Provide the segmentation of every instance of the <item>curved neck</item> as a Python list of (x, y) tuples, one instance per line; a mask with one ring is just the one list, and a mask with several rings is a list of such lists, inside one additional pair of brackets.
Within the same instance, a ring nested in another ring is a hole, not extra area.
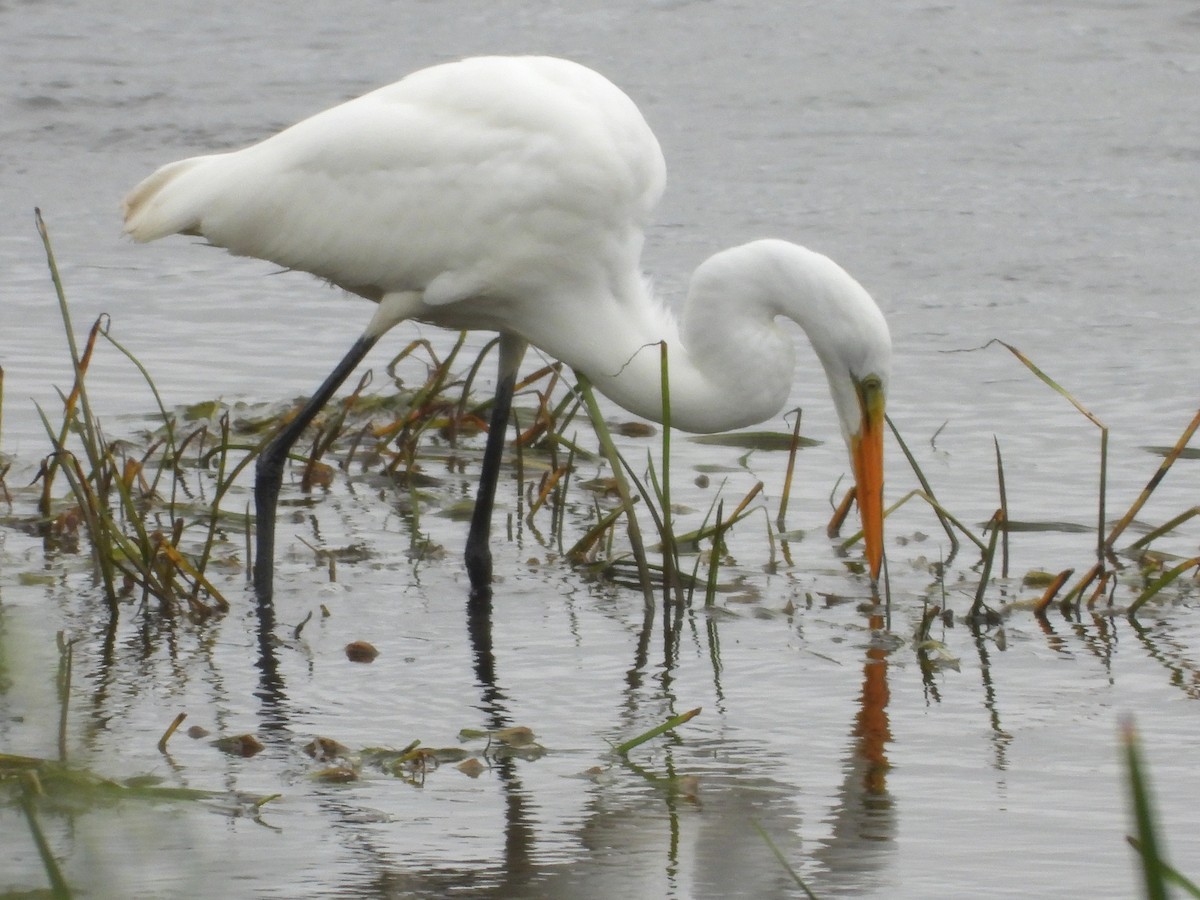
[(699, 433), (724, 431), (759, 423), (778, 413), (787, 401), (792, 386), (795, 354), (792, 336), (775, 321), (781, 316), (794, 320), (805, 331), (825, 369), (846, 436), (857, 432), (860, 416), (851, 376), (878, 375), (886, 381), (890, 349), (886, 325), (873, 300), (851, 277), (825, 257), (784, 241), (758, 241), (716, 254), (698, 268), (691, 279), (686, 302), (678, 319), (656, 299), (645, 282), (635, 278), (627, 289), (635, 296), (602, 298), (572, 309), (572, 326), (568, 333), (538, 334), (536, 325), (522, 337), (586, 375), (599, 391), (632, 413), (656, 421), (663, 421), (661, 343), (666, 342), (671, 425)]
[[(674, 327), (635, 347), (618, 361), (610, 357), (602, 364), (577, 366), (605, 396), (636, 415), (661, 423), (667, 414), (662, 399), (662, 384), (666, 377), (671, 425), (695, 434), (725, 431), (755, 424), (773, 416), (784, 406), (791, 388), (792, 346), (786, 335), (780, 343), (770, 334), (764, 335), (757, 352), (724, 352), (719, 356), (699, 356)], [(779, 343), (775, 352), (767, 352), (763, 342)], [(780, 365), (764, 364), (778, 358)]]

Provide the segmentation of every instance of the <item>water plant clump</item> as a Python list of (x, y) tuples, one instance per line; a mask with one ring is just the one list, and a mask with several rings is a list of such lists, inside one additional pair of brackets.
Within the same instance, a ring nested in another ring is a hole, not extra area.
[[(112, 610), (127, 599), (156, 600), (163, 608), (201, 618), (229, 610), (230, 572), (248, 573), (252, 567), (248, 475), (266, 440), (295, 412), (295, 406), (230, 409), (214, 401), (169, 411), (146, 368), (115, 338), (109, 317), (99, 317), (78, 346), (45, 224), (37, 219), (66, 332), (74, 377), (58, 419), (39, 409), (51, 449), (38, 472), (38, 528), (49, 550), (74, 550), (85, 540), (99, 586)], [(777, 546), (788, 565), (787, 514), (796, 454), (806, 444), (797, 410), (791, 433), (747, 433), (696, 439), (698, 443), (732, 445), (750, 453), (788, 452), (787, 469), (774, 519), (767, 513), (761, 482), (735, 502), (717, 492), (696, 527), (679, 534), (671, 477), (670, 346), (660, 346), (664, 426), (657, 455), (647, 446), (644, 461), (631, 460), (618, 448), (585, 378), (572, 387), (559, 365), (545, 365), (517, 384), (508, 469), (519, 484), (517, 517), (540, 539), (589, 575), (637, 585), (647, 606), (663, 603), (689, 606), (699, 590), (708, 606), (717, 600), (730, 529), (762, 511), (764, 540), (773, 568)], [(465, 333), (443, 354), (423, 339), (410, 342), (386, 366), (387, 383), (379, 390), (368, 372), (346, 396), (314, 420), (293, 457), (299, 491), (308, 495), (355, 471), (392, 494), (419, 534), (419, 518), (430, 505), (453, 511), (446, 474), (461, 474), (475, 464), (491, 401), (477, 401), (473, 389), (495, 340), (464, 361)], [(1171, 587), (1186, 590), (1200, 560), (1159, 554), (1153, 543), (1188, 525), (1200, 508), (1185, 509), (1123, 547), (1120, 538), (1178, 459), (1185, 458), (1200, 420), (1198, 412), (1165, 455), (1144, 490), (1114, 526), (1097, 530), (1096, 559), (1089, 565), (1063, 568), (1031, 605), (1041, 615), (1056, 602), (1064, 611), (1116, 600), (1119, 585), (1135, 594), (1123, 606), (1130, 615)], [(896, 444), (908, 460), (918, 485), (891, 505), (889, 516), (911, 500), (923, 500), (946, 535), (950, 553), (936, 568), (941, 590), (964, 540), (978, 550), (977, 576), (965, 619), (987, 627), (1001, 615), (985, 601), (994, 579), (1008, 583), (1012, 536), (1037, 526), (1014, 518), (1008, 506), (1001, 446), (995, 443), (998, 508), (980, 531), (942, 504), (895, 424), (889, 421)], [(137, 435), (113, 441), (93, 412), (86, 383), (91, 361), (102, 346), (112, 347), (139, 371), (157, 406), (154, 424)], [(1107, 525), (1107, 427), (1014, 347), (1002, 344), (1041, 380), (1070, 401), (1101, 433), (1097, 522)], [(336, 564), (369, 555), (369, 548), (317, 551), (332, 573)], [(827, 533), (836, 537), (855, 500), (852, 488), (834, 511)], [(598, 467), (606, 460), (609, 474), (599, 481), (577, 478), (582, 466)], [(412, 559), (428, 559), (437, 547), (414, 539)], [(861, 532), (839, 540), (844, 552), (862, 540)], [(652, 526), (654, 539), (644, 537), (643, 522)], [(569, 523), (581, 532), (566, 539)]]

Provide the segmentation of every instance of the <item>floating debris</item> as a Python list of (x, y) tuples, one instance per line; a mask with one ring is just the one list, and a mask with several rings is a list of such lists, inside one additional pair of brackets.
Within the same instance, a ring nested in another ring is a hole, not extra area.
[(223, 752), (235, 756), (239, 756), (247, 758), (252, 757), (262, 751), (266, 747), (252, 734), (246, 734), (221, 738), (213, 741), (213, 745)]
[(374, 661), (380, 653), (371, 643), (364, 641), (355, 641), (346, 645), (345, 650), (347, 658), (352, 662), (361, 663), (369, 663)]
[(487, 767), (475, 757), (471, 757), (459, 763), (455, 768), (472, 778), (478, 778), (483, 772), (487, 771)]
[(303, 746), (304, 753), (319, 761), (331, 761), (337, 759), (349, 759), (352, 755), (352, 751), (347, 747), (334, 739), (323, 737), (317, 737)]
[(321, 770), (314, 774), (315, 780), (327, 783), (346, 783), (357, 781), (360, 777), (358, 772), (354, 769), (348, 766), (335, 766)]

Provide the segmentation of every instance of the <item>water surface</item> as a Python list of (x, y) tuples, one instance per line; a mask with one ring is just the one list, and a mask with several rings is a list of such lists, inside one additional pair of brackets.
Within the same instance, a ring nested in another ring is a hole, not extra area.
[[(255, 819), (246, 809), (174, 804), (105, 808), (46, 823), (71, 882), (111, 896), (214, 895), (773, 896), (796, 890), (751, 823), (756, 821), (821, 897), (1129, 896), (1135, 889), (1116, 739), (1119, 716), (1138, 714), (1175, 864), (1200, 874), (1193, 773), (1200, 767), (1195, 589), (1142, 617), (1142, 629), (1103, 616), (1039, 621), (1022, 609), (980, 638), (961, 626), (936, 631), (956, 665), (924, 674), (910, 637), (925, 600), (943, 601), (927, 565), (950, 552), (935, 521), (914, 503), (890, 520), (891, 617), (863, 611), (869, 592), (820, 535), (844, 454), (821, 378), (805, 355), (793, 398), (821, 446), (805, 452), (788, 525), (809, 535), (771, 551), (762, 519), (739, 530), (720, 611), (645, 618), (637, 592), (588, 583), (534, 524), (499, 542), (492, 681), (482, 677), (463, 615), (462, 523), (427, 514), (419, 526), (446, 554), (414, 566), (406, 552), (411, 526), (388, 493), (336, 487), (283, 522), (277, 615), (282, 636), (323, 603), (330, 612), (264, 657), (250, 601), (229, 574), (235, 612), (204, 627), (148, 623), (132, 608), (112, 632), (79, 560), (45, 560), (39, 540), (0, 529), (0, 628), (9, 651), (0, 712), (0, 751), (55, 756), (54, 631), (77, 637), (70, 743), (72, 759), (113, 777), (155, 773), (171, 784), (283, 796)], [(890, 410), (946, 505), (973, 527), (997, 508), (993, 436), (1003, 449), (1012, 518), (1094, 525), (1099, 452), (1098, 430), (1000, 348), (959, 354), (999, 337), (1021, 348), (1110, 426), (1110, 519), (1129, 504), (1159, 463), (1144, 447), (1172, 443), (1199, 404), (1197, 267), (1200, 256), (1199, 17), (1171, 3), (809, 4), (615, 3), (587, 10), (549, 4), (350, 3), (208, 4), (203, 20), (186, 4), (6, 4), (0, 8), (0, 131), (7, 152), (0, 161), (0, 360), (6, 379), (1, 451), (15, 460), (10, 486), (33, 474), (47, 444), (32, 401), (51, 409), (71, 379), (62, 331), (31, 213), (43, 208), (80, 330), (106, 311), (116, 334), (150, 369), (166, 402), (272, 402), (307, 394), (367, 321), (369, 308), (304, 278), (175, 240), (144, 248), (120, 240), (117, 206), (125, 190), (163, 161), (242, 144), (426, 64), (481, 52), (545, 52), (577, 58), (610, 76), (638, 102), (663, 142), (671, 176), (646, 259), (663, 293), (676, 298), (695, 264), (720, 247), (769, 234), (804, 242), (838, 259), (882, 301), (897, 345)], [(353, 747), (455, 744), (460, 727), (527, 724), (550, 752), (538, 760), (503, 763), (474, 780), (446, 766), (418, 787), (379, 774), (352, 785), (316, 785), (300, 745), (322, 733)], [(730, 498), (762, 479), (773, 510), (782, 484), (783, 458), (675, 442), (676, 500), (702, 514), (716, 490), (692, 484), (696, 466), (728, 466)], [(110, 348), (96, 360), (89, 387), (111, 434), (137, 431), (154, 402), (136, 372)], [(1011, 572), (1088, 566), (1095, 535), (1047, 531), (1015, 538)], [(168, 760), (153, 745), (179, 710), (215, 733), (258, 732), (268, 749), (238, 761), (179, 735)], [(616, 742), (696, 705), (703, 714), (603, 776), (586, 775)], [(1198, 502), (1200, 469), (1183, 460), (1140, 517), (1154, 525)], [(35, 888), (44, 879), (32, 844), (9, 842), (4, 887)], [(298, 538), (323, 546), (369, 545), (367, 561), (341, 566), (334, 584)], [(961, 615), (978, 578), (968, 553), (954, 563), (944, 602)], [(902, 458), (890, 453), (887, 492), (896, 498), (916, 485)], [(383, 650), (373, 666), (348, 664), (341, 647), (361, 637)], [(417, 331), (401, 328), (370, 359), (379, 367)], [(655, 781), (672, 773), (699, 777), (695, 798)], [(1196, 527), (1158, 545), (1194, 556)], [(4, 810), (3, 833), (25, 836), (24, 822)], [(446, 487), (470, 495), (471, 471)]]

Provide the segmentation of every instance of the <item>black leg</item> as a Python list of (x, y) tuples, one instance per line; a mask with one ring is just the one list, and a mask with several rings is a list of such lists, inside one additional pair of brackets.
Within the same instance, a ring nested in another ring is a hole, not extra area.
[(253, 577), (255, 591), (260, 603), (271, 600), (273, 589), (273, 565), (276, 510), (285, 464), (292, 448), (304, 430), (377, 341), (379, 336), (364, 336), (359, 338), (317, 391), (291, 421), (276, 434), (259, 455), (256, 467), (255, 490), (256, 524), (256, 554)]
[(471, 586), (470, 603), (487, 605), (491, 598), (492, 560), (489, 543), (491, 520), (517, 372), (527, 345), (524, 340), (508, 335), (501, 335), (499, 374), (479, 482), (477, 496), (465, 548), (465, 562)]

